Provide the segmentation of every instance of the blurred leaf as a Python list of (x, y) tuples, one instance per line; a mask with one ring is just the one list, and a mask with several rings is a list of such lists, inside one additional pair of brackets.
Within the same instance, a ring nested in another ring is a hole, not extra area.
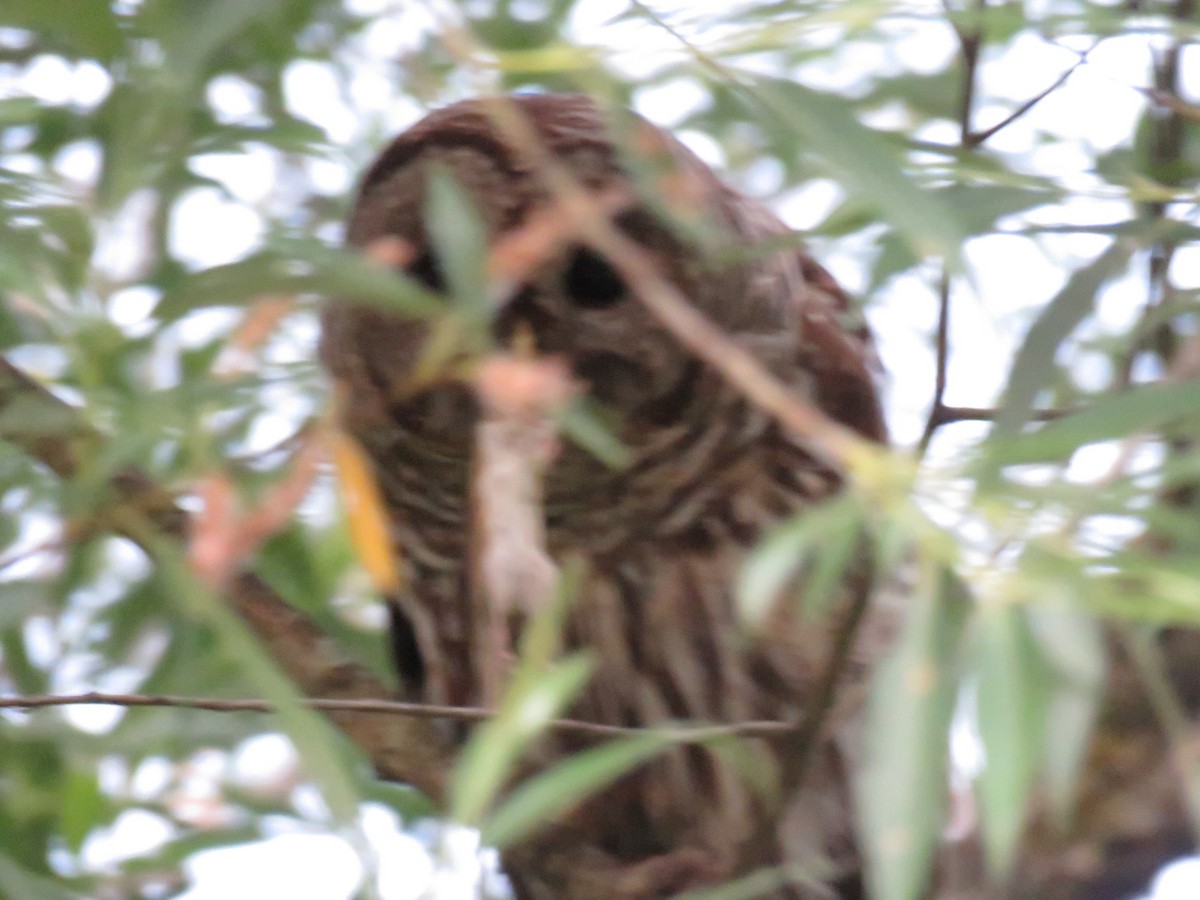
[(484, 220), (463, 188), (443, 168), (434, 168), (429, 178), (425, 217), (437, 266), (445, 272), (452, 295), (460, 307), (482, 321), (490, 319), (486, 295), (485, 267), (487, 234), (483, 225)]
[(871, 278), (867, 288), (867, 292), (873, 292), (883, 287), (894, 276), (909, 271), (919, 264), (920, 260), (903, 236), (893, 231), (888, 231), (878, 241), (879, 251), (871, 271)]
[(919, 256), (936, 255), (944, 257), (953, 269), (959, 267), (962, 242), (968, 234), (955, 209), (917, 183), (903, 170), (897, 148), (881, 134), (862, 125), (842, 98), (808, 89), (795, 82), (745, 74), (749, 92), (777, 122), (779, 126), (791, 128), (803, 141), (803, 146), (819, 153), (823, 162), (837, 175), (844, 186), (875, 207), (904, 235)]
[(161, 18), (165, 42), (169, 44), (168, 57), (171, 61), (173, 77), (188, 81), (197, 79), (223, 46), (244, 36), (248, 27), (261, 20), (278, 17), (283, 4), (281, 0), (257, 0), (253, 3), (246, 3), (241, 0), (209, 0), (201, 8), (186, 4), (177, 8), (178, 12), (175, 16)]
[(1200, 561), (1193, 557), (1175, 558), (1148, 557), (1138, 552), (1112, 554), (1106, 561), (1114, 573), (1091, 578), (1087, 599), (1092, 609), (1133, 621), (1160, 625), (1173, 624), (1200, 626)]
[(181, 609), (188, 615), (210, 626), (218, 639), (221, 653), (237, 663), (251, 682), (256, 685), (262, 698), (275, 707), (274, 716), (295, 746), (305, 766), (322, 787), (322, 798), (338, 821), (351, 823), (357, 820), (359, 793), (349, 760), (345, 758), (331, 724), (322, 716), (304, 706), (302, 697), (292, 682), (284, 676), (250, 633), (245, 625), (223, 602), (204, 587), (191, 572), (179, 550), (151, 531), (144, 520), (126, 516), (121, 524), (156, 561)]
[(32, 662), (22, 631), (12, 629), (0, 631), (0, 657), (4, 662), (6, 680), (11, 683), (13, 689), (20, 694), (36, 694), (45, 692), (48, 688), (46, 672)]
[(39, 611), (45, 610), (49, 607), (50, 593), (45, 582), (32, 580), (0, 581), (0, 630), (17, 628)]
[(1049, 678), (1045, 733), (1048, 739), (1043, 741), (1042, 770), (1049, 799), (1058, 821), (1065, 826), (1069, 821), (1078, 787), (1078, 780), (1104, 695), (1108, 653), (1099, 620), (1084, 611), (1057, 606), (1030, 606), (1025, 612)]
[(64, 887), (51, 878), (31, 872), (4, 853), (0, 851), (0, 885), (3, 889), (3, 896), (23, 900), (80, 900), (81, 895)]
[(1032, 187), (1012, 185), (970, 184), (955, 184), (932, 191), (943, 203), (956, 211), (966, 231), (970, 234), (985, 234), (994, 230), (995, 223), (1000, 218), (1060, 200), (1062, 196), (1061, 191), (1053, 191), (1045, 187)]
[(326, 605), (333, 592), (327, 579), (316, 564), (303, 528), (297, 522), (271, 535), (263, 544), (255, 559), (256, 570), (271, 586), (292, 605), (311, 615), (319, 613)]
[(384, 805), (396, 813), (403, 821), (412, 822), (424, 819), (437, 818), (441, 813), (441, 809), (430, 801), (427, 797), (415, 789), (407, 785), (377, 780), (372, 780), (364, 788), (364, 798)]
[(358, 253), (310, 242), (284, 250), (266, 250), (238, 262), (211, 268), (187, 277), (180, 285), (165, 295), (156, 312), (172, 320), (197, 307), (246, 302), (264, 295), (310, 293), (337, 298), (336, 302), (358, 302), (371, 304), (409, 316), (422, 317), (445, 311), (445, 302), (412, 281), (364, 258)]
[(666, 735), (648, 733), (612, 741), (579, 752), (519, 785), (482, 824), (482, 841), (501, 850), (523, 840), (539, 829), (552, 826), (559, 817), (671, 745), (673, 741)]
[(1075, 450), (1082, 446), (1102, 441), (1119, 439), (1146, 432), (1152, 432), (1177, 419), (1184, 417), (1195, 418), (1200, 412), (1197, 406), (1197, 388), (1193, 382), (1147, 384), (1093, 400), (1088, 408), (1041, 426), (1028, 434), (1000, 439), (988, 448), (988, 460), (994, 464), (1010, 465), (1067, 460)]
[(630, 450), (621, 442), (615, 431), (607, 422), (603, 409), (583, 395), (577, 393), (559, 413), (558, 424), (570, 440), (590, 453), (597, 459), (612, 469), (623, 469), (632, 461)]
[(334, 460), (352, 543), (359, 558), (378, 590), (386, 596), (394, 596), (403, 588), (402, 581), (386, 507), (370, 462), (355, 438), (341, 431), (334, 431), (330, 436)]
[(71, 771), (63, 783), (61, 795), (61, 833), (71, 851), (79, 852), (85, 839), (93, 829), (107, 821), (112, 805), (101, 790), (97, 774), (93, 772)]
[[(953, 119), (958, 116), (961, 97), (960, 77), (952, 65), (931, 73), (917, 72), (900, 73), (877, 84), (871, 98), (876, 103), (899, 100), (918, 113), (933, 118)], [(991, 23), (989, 19), (989, 35)]]
[(788, 521), (759, 542), (742, 566), (735, 589), (740, 615), (752, 628), (761, 626), (777, 606), (784, 591), (798, 579), (800, 583), (797, 590), (807, 611), (818, 613), (826, 608), (856, 550), (863, 521), (858, 499), (847, 492), (813, 509), (808, 509)]
[(771, 895), (781, 887), (797, 884), (811, 884), (817, 892), (824, 891), (823, 880), (818, 873), (810, 871), (803, 866), (780, 866), (761, 869), (743, 877), (718, 886), (691, 890), (673, 896), (671, 900), (757, 900)]
[(0, 412), (0, 432), (6, 436), (28, 438), (58, 437), (72, 435), (78, 431), (78, 415), (74, 408), (55, 406), (40, 402), (35, 398), (20, 396), (6, 404)]
[(453, 780), (449, 808), (450, 817), (460, 823), (474, 825), (480, 822), (509, 777), (521, 754), (535, 736), (576, 697), (591, 675), (593, 664), (590, 657), (580, 653), (545, 671), (536, 684), (521, 683), (517, 691), (509, 690), (496, 717), (478, 728), (464, 749)]
[(554, 599), (527, 622), (523, 633), (516, 668), (510, 675), (497, 714), (476, 730), (468, 742), (456, 767), (448, 804), (450, 817), (461, 824), (478, 824), (503, 787), (523, 751), (547, 723), (559, 715), (584, 687), (593, 669), (593, 660), (584, 653), (575, 654), (560, 662), (553, 662), (561, 648), (561, 633), (567, 610), (579, 592), (584, 572), (583, 561), (573, 560), (562, 567)]
[(32, 97), (7, 97), (0, 100), (0, 130), (17, 124), (29, 123), (36, 119), (41, 109), (41, 104)]
[(948, 787), (948, 732), (957, 699), (958, 673), (964, 627), (972, 603), (966, 586), (954, 573), (944, 569), (926, 574), (928, 584), (911, 599), (897, 644), (874, 676), (867, 712), (863, 770), (858, 792), (859, 823), (866, 857), (868, 883), (874, 900), (918, 900), (924, 896), (935, 848), (939, 841), (943, 809)]
[(118, 54), (124, 44), (116, 14), (108, 0), (71, 0), (70, 15), (63, 15), (62, 8), (36, 0), (5, 0), (3, 24), (8, 27), (26, 28), (40, 35), (45, 42), (45, 50), (64, 54), (70, 58), (93, 58), (105, 61)]
[(1054, 359), (1060, 345), (1092, 310), (1098, 293), (1105, 283), (1125, 271), (1134, 248), (1118, 240), (1090, 263), (1074, 272), (1063, 287), (1039, 312), (1014, 360), (1007, 388), (995, 418), (993, 434), (997, 438), (1015, 433), (1027, 420), (1040, 390), (1047, 385), (1055, 370)]
[[(207, 849), (234, 847), (261, 840), (263, 836), (259, 829), (250, 824), (241, 824), (230, 827), (214, 827), (190, 832), (167, 842), (148, 856), (131, 858), (122, 865), (123, 871), (131, 873), (145, 872), (150, 874), (161, 873), (164, 868), (178, 866), (194, 854)], [(284, 812), (276, 806), (269, 811), (277, 813)]]
[(1037, 763), (1040, 757), (1047, 724), (1049, 677), (1023, 608), (999, 599), (983, 605), (978, 618), (973, 661), (978, 673), (977, 702), (977, 721), (986, 756), (986, 764), (976, 780), (981, 802), (984, 845), (990, 870), (999, 879), (1009, 874), (1023, 826)]

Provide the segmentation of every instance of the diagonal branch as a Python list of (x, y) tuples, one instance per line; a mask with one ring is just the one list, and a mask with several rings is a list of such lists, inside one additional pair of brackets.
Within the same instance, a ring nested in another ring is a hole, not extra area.
[(963, 146), (970, 149), (978, 147), (999, 132), (1028, 113), (1042, 101), (1062, 86), (1078, 68), (1087, 62), (1087, 50), (1080, 53), (1079, 58), (1052, 83), (1043, 90), (1027, 100), (1000, 121), (985, 129), (978, 131), (965, 130), (963, 137)]
[(804, 444), (813, 455), (838, 470), (850, 469), (879, 453), (877, 448), (845, 425), (835, 421), (779, 380), (748, 348), (734, 340), (684, 296), (661, 272), (650, 255), (613, 225), (607, 210), (549, 153), (524, 115), (505, 98), (499, 98), (487, 108), (495, 125), (531, 164), (573, 223), (575, 235), (610, 262), (638, 298), (673, 336), (698, 358), (713, 368), (755, 405), (771, 415)]

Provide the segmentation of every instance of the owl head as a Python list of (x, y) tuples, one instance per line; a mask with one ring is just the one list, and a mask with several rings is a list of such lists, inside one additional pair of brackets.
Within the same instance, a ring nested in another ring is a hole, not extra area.
[[(850, 309), (846, 297), (827, 274), (790, 242), (790, 232), (766, 207), (726, 186), (699, 158), (670, 135), (632, 114), (608, 115), (584, 95), (521, 95), (464, 101), (433, 112), (399, 136), (376, 159), (362, 179), (347, 231), (350, 245), (368, 248), (382, 240), (399, 240), (407, 250), (400, 268), (430, 291), (447, 296), (447, 254), (454, 254), (453, 236), (434, 241), (427, 218), (432, 184), (439, 178), (453, 179), (492, 248), (530, 226), (557, 202), (545, 170), (547, 161), (598, 202), (597, 209), (652, 262), (659, 273), (724, 332), (747, 346), (776, 374), (834, 408), (866, 399), (875, 411), (874, 388), (863, 364), (870, 351), (866, 331), (836, 321)], [(489, 308), (488, 340), (500, 348), (520, 337), (541, 353), (562, 358), (589, 398), (614, 412), (623, 439), (636, 441), (694, 418), (721, 387), (719, 376), (701, 366), (639, 300), (636, 285), (628, 285), (611, 263), (565, 227), (541, 245), (536, 263)], [(419, 378), (417, 370), (437, 336), (430, 323), (352, 304), (334, 303), (325, 313), (323, 355), (334, 375), (403, 405), (406, 418), (432, 436), (465, 441), (478, 413), (472, 391), (460, 380)], [(504, 124), (515, 115), (539, 151), (533, 154)]]

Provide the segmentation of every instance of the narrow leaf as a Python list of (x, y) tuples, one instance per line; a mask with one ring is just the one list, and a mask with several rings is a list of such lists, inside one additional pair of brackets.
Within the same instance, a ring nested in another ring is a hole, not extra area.
[(352, 546), (377, 589), (386, 596), (395, 596), (402, 587), (399, 567), (396, 558), (385, 506), (370, 464), (366, 459), (364, 452), (352, 436), (336, 430), (331, 436), (333, 460), (341, 489)]
[(610, 468), (621, 469), (629, 465), (632, 458), (630, 451), (601, 417), (601, 413), (585, 395), (577, 395), (559, 412), (558, 423), (563, 431), (573, 442), (587, 451)]
[(333, 302), (355, 302), (368, 304), (413, 317), (426, 317), (446, 311), (444, 301), (415, 282), (350, 250), (328, 247), (313, 241), (301, 245), (265, 250), (243, 260), (189, 275), (176, 287), (165, 294), (155, 312), (168, 319), (179, 317), (194, 308), (253, 300), (265, 295), (312, 293), (334, 298)]
[(798, 577), (804, 578), (799, 594), (809, 611), (820, 612), (827, 604), (853, 556), (862, 522), (861, 511), (854, 497), (844, 494), (817, 508), (809, 510), (785, 523), (763, 540), (748, 557), (739, 574), (735, 589), (740, 615), (752, 627), (761, 625), (779, 601), (782, 593)]
[(444, 270), (453, 296), (461, 307), (485, 315), (487, 310), (485, 294), (486, 236), (482, 217), (463, 188), (444, 169), (434, 168), (429, 179), (425, 218), (439, 266)]
[(460, 823), (470, 825), (478, 824), (510, 776), (521, 754), (535, 736), (572, 701), (585, 684), (592, 671), (592, 660), (581, 654), (570, 658), (543, 675), (535, 685), (522, 684), (517, 692), (509, 692), (497, 717), (475, 731), (464, 750), (454, 776), (449, 807), (450, 817)]
[(614, 741), (580, 752), (520, 785), (484, 823), (482, 833), (484, 843), (502, 849), (527, 837), (537, 829), (551, 824), (559, 816), (671, 745), (671, 738), (662, 734), (648, 733)]
[(956, 670), (970, 601), (966, 587), (950, 570), (928, 573), (926, 589), (914, 597), (895, 648), (875, 676), (867, 713), (863, 771), (858, 798), (860, 827), (867, 860), (868, 881), (874, 900), (920, 900), (924, 895), (937, 842), (948, 785), (948, 731), (957, 698)]
[(1043, 426), (1033, 432), (996, 441), (989, 458), (996, 464), (1007, 465), (1066, 460), (1078, 447), (1095, 442), (1118, 439), (1141, 432), (1153, 431), (1183, 416), (1200, 416), (1200, 392), (1194, 382), (1148, 384), (1098, 399), (1088, 408)]
[(524, 630), (516, 669), (511, 675), (496, 716), (475, 731), (463, 751), (452, 781), (449, 804), (450, 818), (464, 824), (477, 824), (490, 807), (510, 776), (521, 754), (542, 729), (565, 708), (583, 688), (593, 669), (592, 658), (582, 653), (573, 655), (555, 665), (553, 661), (561, 649), (561, 633), (566, 613), (578, 593), (585, 569), (581, 560), (569, 560), (562, 568), (553, 601), (535, 615)]
[(977, 713), (979, 731), (986, 754), (986, 764), (977, 781), (981, 802), (984, 844), (991, 873), (1002, 877), (1009, 872), (1024, 821), (1030, 792), (1043, 741), (1048, 703), (1048, 675), (1029, 627), (1024, 608), (1000, 602), (985, 605), (979, 618), (975, 656), (978, 678)]
[(275, 707), (277, 721), (294, 744), (307, 770), (321, 786), (323, 799), (339, 822), (350, 824), (357, 820), (359, 793), (349, 762), (340, 751), (338, 739), (330, 723), (318, 713), (305, 707), (304, 700), (294, 685), (265, 654), (247, 627), (221, 599), (202, 585), (189, 569), (185, 558), (177, 548), (155, 532), (144, 519), (135, 514), (122, 514), (117, 523), (152, 556), (185, 614), (211, 628), (227, 658), (235, 661), (250, 682), (257, 686), (263, 699)]
[(1054, 358), (1059, 346), (1093, 309), (1097, 294), (1105, 283), (1125, 270), (1134, 248), (1125, 242), (1117, 241), (1090, 263), (1074, 272), (1063, 287), (1044, 307), (1030, 328), (1014, 360), (1007, 389), (995, 419), (994, 435), (999, 436), (1015, 433), (1028, 418), (1039, 391), (1045, 387), (1054, 375)]
[(747, 90), (782, 126), (790, 128), (802, 139), (802, 146), (818, 153), (844, 186), (879, 210), (905, 237), (918, 255), (938, 254), (957, 266), (968, 230), (961, 223), (956, 209), (935, 193), (925, 189), (903, 170), (898, 150), (887, 138), (859, 122), (844, 98), (815, 91), (792, 81), (746, 75)]
[(1039, 605), (1027, 609), (1030, 628), (1037, 642), (1050, 678), (1043, 752), (1042, 771), (1052, 810), (1062, 823), (1068, 822), (1077, 791), (1078, 780), (1103, 698), (1108, 659), (1105, 639), (1098, 619), (1079, 610), (1058, 606)]

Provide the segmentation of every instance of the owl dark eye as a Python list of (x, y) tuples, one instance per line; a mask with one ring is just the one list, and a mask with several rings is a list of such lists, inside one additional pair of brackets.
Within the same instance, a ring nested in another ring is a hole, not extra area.
[(577, 306), (587, 309), (601, 309), (615, 305), (626, 293), (626, 286), (618, 274), (606, 260), (587, 248), (578, 248), (571, 259), (564, 277), (564, 287), (568, 296)]
[(405, 269), (406, 274), (433, 292), (443, 293), (446, 287), (444, 274), (440, 264), (435, 256), (430, 252), (425, 252)]

